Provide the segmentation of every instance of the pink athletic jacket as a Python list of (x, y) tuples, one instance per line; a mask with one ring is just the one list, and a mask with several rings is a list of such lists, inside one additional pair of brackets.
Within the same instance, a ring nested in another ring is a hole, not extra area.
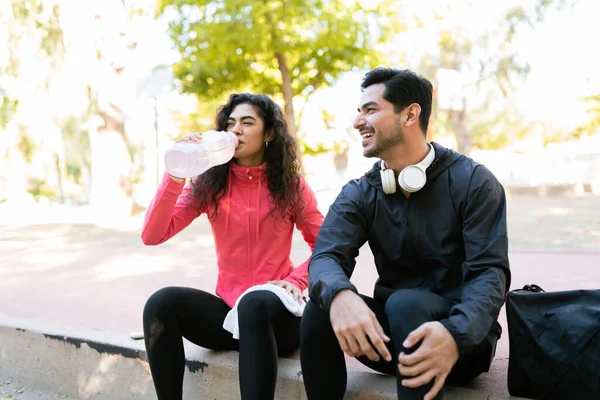
[[(218, 279), (215, 293), (232, 308), (239, 296), (247, 289), (252, 286), (265, 283), (270, 280), (287, 280), (303, 291), (307, 287), (308, 259), (295, 269), (290, 259), (290, 254), (294, 224), (296, 224), (312, 251), (319, 230), (323, 221), (323, 216), (317, 208), (316, 198), (313, 192), (302, 178), (301, 185), (302, 195), (305, 205), (300, 215), (288, 218), (284, 222), (280, 218), (275, 221), (270, 212), (269, 192), (266, 180), (266, 164), (256, 167), (243, 167), (231, 162), (225, 196), (220, 200), (217, 218), (211, 223), (218, 261)], [(142, 236), (145, 245), (157, 245), (164, 242), (185, 228), (197, 217), (207, 211), (203, 205), (198, 209), (197, 200), (187, 204), (188, 195), (193, 191), (191, 185), (174, 181), (166, 172), (156, 194), (147, 211)]]

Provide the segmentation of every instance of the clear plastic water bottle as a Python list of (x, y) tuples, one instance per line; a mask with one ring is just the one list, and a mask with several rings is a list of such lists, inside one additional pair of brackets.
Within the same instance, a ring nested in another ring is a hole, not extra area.
[(172, 176), (180, 178), (191, 178), (200, 175), (214, 166), (223, 164), (232, 159), (236, 148), (238, 144), (237, 136), (232, 132), (218, 131), (213, 130), (202, 133), (202, 139), (197, 142), (176, 142), (165, 154), (164, 159), (166, 171)]

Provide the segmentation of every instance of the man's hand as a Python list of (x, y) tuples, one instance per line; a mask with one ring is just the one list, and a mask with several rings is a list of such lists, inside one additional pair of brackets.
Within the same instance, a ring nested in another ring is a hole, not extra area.
[(375, 315), (361, 298), (357, 294), (350, 290), (344, 290), (337, 293), (331, 304), (330, 311), (330, 319), (332, 326), (342, 350), (350, 356), (355, 357), (366, 355), (371, 361), (379, 361), (380, 355), (387, 361), (391, 361), (392, 358), (385, 344), (391, 340), (385, 334)]
[(301, 305), (303, 301), (302, 296), (300, 289), (290, 282), (283, 280), (275, 280), (273, 281), (269, 281), (266, 283), (275, 285), (281, 287), (285, 289), (287, 293), (291, 294), (294, 299)]
[(404, 348), (410, 348), (422, 341), (418, 349), (409, 356), (401, 352), (398, 358), (399, 364), (399, 371), (402, 375), (412, 377), (401, 382), (403, 386), (411, 388), (419, 387), (435, 380), (434, 384), (430, 390), (425, 396), (423, 400), (432, 400), (442, 388), (449, 373), (459, 357), (458, 346), (449, 332), (439, 321), (425, 323), (409, 334), (403, 344)]

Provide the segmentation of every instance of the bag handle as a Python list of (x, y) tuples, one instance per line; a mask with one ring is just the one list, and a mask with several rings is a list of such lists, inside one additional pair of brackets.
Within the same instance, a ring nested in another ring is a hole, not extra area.
[[(539, 286), (535, 284), (530, 284), (532, 285), (526, 285), (521, 289), (517, 289), (519, 290), (523, 290), (536, 293), (545, 293), (545, 291)], [(508, 296), (510, 292), (511, 291), (507, 291), (504, 296), (504, 302), (508, 304)]]
[(535, 284), (530, 284), (532, 285), (525, 285), (522, 290), (524, 290), (537, 293), (545, 293), (545, 290), (544, 290), (539, 286)]

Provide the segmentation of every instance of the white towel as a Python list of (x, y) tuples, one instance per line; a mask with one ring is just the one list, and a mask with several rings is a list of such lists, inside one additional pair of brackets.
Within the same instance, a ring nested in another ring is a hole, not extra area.
[(260, 290), (264, 290), (269, 291), (277, 295), (287, 309), (294, 315), (298, 317), (301, 317), (305, 307), (304, 299), (300, 305), (291, 294), (287, 293), (284, 288), (271, 284), (263, 284), (261, 285), (253, 286), (246, 290), (236, 301), (235, 305), (226, 316), (223, 325), (224, 329), (232, 333), (234, 339), (239, 339), (238, 311), (237, 313), (238, 305), (243, 296), (253, 291)]

